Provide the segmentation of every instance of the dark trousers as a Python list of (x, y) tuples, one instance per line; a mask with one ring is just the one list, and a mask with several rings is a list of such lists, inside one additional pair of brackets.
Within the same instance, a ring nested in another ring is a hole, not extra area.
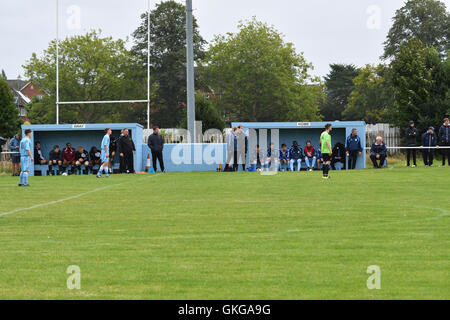
[[(447, 157), (449, 167), (450, 165), (450, 149), (442, 149), (442, 155), (443, 157), (442, 164), (444, 167), (446, 158)], [(440, 146), (446, 147), (450, 147), (450, 143), (444, 143)]]
[(357, 159), (358, 157), (359, 151), (351, 151), (349, 152), (348, 169), (353, 170), (356, 168)]
[(165, 171), (163, 157), (163, 152), (161, 151), (153, 151), (152, 149), (151, 154), (152, 152), (152, 158), (153, 168), (155, 171), (156, 173), (157, 169), (157, 159), (158, 161), (160, 166), (161, 172), (163, 172)]
[[(233, 171), (238, 171), (238, 152), (236, 151), (234, 151), (234, 155), (233, 156), (234, 160), (233, 165)], [(244, 159), (239, 159), (242, 160), (243, 163), (242, 166), (244, 173), (246, 169), (245, 161), (246, 159), (245, 160), (245, 156), (244, 154)]]
[(434, 149), (426, 149), (422, 151), (423, 159), (425, 166), (429, 166), (433, 165), (434, 157)]
[[(376, 155), (371, 155), (370, 157), (375, 168), (382, 168), (384, 164), (386, 157), (385, 155), (380, 155), (380, 158), (378, 159), (377, 160)], [(376, 162), (379, 161), (379, 164)]]
[(126, 173), (127, 171), (127, 169), (130, 173), (134, 173), (134, 159), (133, 152), (125, 152), (124, 154), (123, 152), (123, 157), (120, 157), (120, 172), (122, 173)]
[(411, 153), (412, 154), (413, 162), (414, 165), (417, 165), (416, 160), (416, 149), (407, 149), (407, 166), (410, 166)]

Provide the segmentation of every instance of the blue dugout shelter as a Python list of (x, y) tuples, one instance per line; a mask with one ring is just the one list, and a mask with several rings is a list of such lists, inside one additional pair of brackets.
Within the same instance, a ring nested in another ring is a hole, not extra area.
[[(118, 124), (74, 124), (52, 125), (22, 125), (22, 136), (26, 129), (31, 129), (33, 133), (32, 140), (33, 149), (36, 141), (40, 141), (43, 155), (47, 160), (50, 151), (52, 150), (54, 145), (59, 145), (62, 150), (69, 141), (74, 149), (81, 145), (86, 151), (90, 151), (91, 147), (95, 146), (100, 150), (101, 141), (104, 135), (104, 128), (111, 128), (113, 137), (117, 139), (121, 135), (121, 130), (125, 128), (129, 129), (131, 136), (136, 147), (136, 154), (134, 158), (134, 166), (138, 172), (143, 165), (142, 159), (143, 126), (139, 124), (122, 123)], [(116, 152), (115, 163), (117, 167), (119, 162), (119, 156)], [(34, 173), (34, 164), (31, 171), (32, 176)], [(34, 154), (34, 149), (31, 153)]]
[[(284, 143), (290, 147), (293, 141), (297, 141), (300, 146), (305, 146), (307, 141), (311, 141), (313, 146), (318, 150), (320, 143), (320, 136), (323, 131), (326, 124), (330, 122), (233, 122), (232, 127), (242, 125), (247, 133), (249, 129), (253, 129), (259, 132), (259, 130), (266, 129), (268, 139), (267, 143), (270, 143), (271, 135), (271, 130), (277, 129), (279, 130), (280, 146)], [(351, 133), (353, 129), (357, 129), (361, 142), (362, 147), (364, 148), (366, 143), (366, 123), (362, 121), (351, 121), (347, 122), (331, 122), (333, 126), (332, 137), (333, 148), (336, 143), (340, 142), (345, 145), (346, 139)], [(366, 168), (366, 155), (363, 150), (362, 156), (358, 158), (356, 169)], [(258, 143), (260, 143), (259, 138), (258, 134)]]

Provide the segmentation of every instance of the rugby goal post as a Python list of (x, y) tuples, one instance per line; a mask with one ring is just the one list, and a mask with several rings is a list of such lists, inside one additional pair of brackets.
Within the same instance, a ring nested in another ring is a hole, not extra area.
[(59, 106), (66, 105), (96, 104), (117, 104), (122, 103), (126, 104), (139, 103), (147, 103), (147, 128), (150, 129), (150, 0), (147, 0), (148, 4), (147, 19), (147, 40), (148, 44), (147, 51), (147, 100), (127, 100), (105, 101), (60, 101), (59, 92), (59, 1), (61, 0), (56, 0), (56, 124), (59, 125)]

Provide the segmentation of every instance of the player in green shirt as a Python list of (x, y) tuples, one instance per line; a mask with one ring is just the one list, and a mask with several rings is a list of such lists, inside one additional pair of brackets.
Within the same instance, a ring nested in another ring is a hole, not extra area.
[(325, 131), (321, 134), (320, 139), (321, 150), (323, 158), (323, 178), (325, 179), (329, 179), (329, 173), (328, 175), (331, 165), (332, 146), (330, 133), (332, 130), (332, 125), (328, 123), (325, 127)]

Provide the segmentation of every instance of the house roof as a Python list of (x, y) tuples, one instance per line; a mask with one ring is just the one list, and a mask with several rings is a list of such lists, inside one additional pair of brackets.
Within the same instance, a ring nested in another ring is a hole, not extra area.
[(9, 79), (11, 80), (6, 80), (6, 81), (11, 89), (18, 90), (20, 91), (21, 90), (27, 85), (28, 81), (24, 81), (19, 79)]

